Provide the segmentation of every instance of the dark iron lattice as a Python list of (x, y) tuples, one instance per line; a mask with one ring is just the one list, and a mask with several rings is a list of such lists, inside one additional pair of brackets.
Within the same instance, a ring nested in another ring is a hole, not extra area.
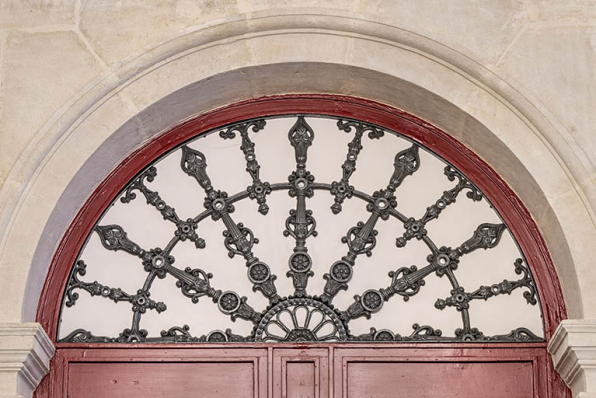
[[(240, 135), (241, 147), (252, 183), (246, 190), (230, 196), (213, 185), (208, 173), (207, 160), (204, 154), (187, 146), (182, 146), (180, 166), (183, 172), (195, 179), (205, 192), (204, 211), (194, 218), (182, 219), (158, 194), (146, 186), (157, 176), (156, 166), (150, 166), (129, 184), (121, 199), (124, 204), (134, 200), (138, 192), (169, 221), (177, 227), (174, 236), (164, 248), (145, 249), (134, 243), (119, 225), (96, 225), (94, 229), (106, 249), (125, 252), (138, 258), (147, 273), (144, 285), (133, 294), (95, 282), (89, 283), (79, 279), (86, 274), (86, 265), (81, 258), (75, 263), (65, 294), (65, 306), (70, 307), (76, 304), (80, 290), (118, 302), (130, 302), (133, 313), (132, 326), (122, 331), (118, 337), (100, 337), (82, 329), (74, 330), (60, 342), (201, 342), (368, 341), (544, 341), (528, 329), (520, 327), (505, 335), (487, 336), (471, 325), (469, 310), (471, 300), (486, 300), (524, 287), (524, 299), (533, 306), (538, 303), (535, 285), (528, 267), (520, 257), (512, 264), (520, 279), (513, 281), (506, 280), (469, 291), (459, 285), (455, 272), (462, 256), (479, 249), (490, 249), (498, 245), (506, 225), (483, 223), (476, 228), (471, 237), (456, 248), (437, 246), (427, 234), (426, 224), (435, 219), (465, 191), (468, 199), (479, 202), (484, 196), (468, 179), (452, 166), (445, 166), (445, 176), (456, 184), (440, 196), (420, 218), (406, 217), (397, 208), (396, 191), (406, 178), (413, 175), (420, 167), (419, 147), (415, 144), (395, 155), (392, 174), (387, 185), (370, 195), (357, 190), (350, 184), (365, 133), (371, 139), (381, 139), (385, 133), (383, 129), (360, 121), (340, 119), (337, 123), (339, 129), (355, 136), (349, 144), (340, 179), (330, 184), (315, 182), (315, 176), (307, 169), (308, 151), (316, 135), (303, 116), (299, 116), (287, 135), (294, 150), (296, 166), (286, 182), (271, 184), (260, 179), (260, 168), (250, 133), (262, 130), (267, 122), (264, 118), (235, 124), (218, 134), (228, 141)], [(440, 329), (414, 323), (411, 335), (400, 335), (386, 329), (372, 329), (365, 335), (351, 335), (348, 327), (351, 320), (361, 317), (369, 318), (382, 309), (384, 302), (397, 295), (407, 301), (419, 292), (430, 274), (448, 279), (452, 286), (449, 297), (436, 299), (435, 307), (441, 310), (451, 306), (462, 315), (462, 327), (455, 330), (454, 337), (444, 337)], [(187, 325), (162, 331), (160, 337), (150, 337), (140, 325), (142, 316), (147, 310), (166, 311), (166, 304), (151, 299), (150, 290), (154, 279), (172, 276), (182, 294), (197, 303), (202, 296), (211, 299), (221, 311), (233, 320), (242, 319), (255, 325), (250, 336), (235, 335), (229, 330), (216, 330), (199, 337), (192, 336)], [(230, 257), (242, 256), (246, 263), (248, 278), (254, 289), (270, 300), (268, 307), (259, 312), (236, 292), (219, 290), (211, 285), (212, 275), (199, 268), (178, 268), (171, 253), (177, 242), (189, 240), (199, 249), (205, 248), (205, 241), (196, 234), (197, 224), (209, 217), (224, 224), (224, 245)], [(268, 214), (267, 195), (276, 190), (285, 190), (297, 202), (285, 222), (284, 236), (294, 238), (295, 246), (289, 258), (287, 276), (291, 278), (295, 291), (290, 297), (280, 297), (275, 285), (276, 278), (269, 266), (254, 254), (253, 247), (259, 242), (249, 227), (233, 220), (234, 203), (247, 198), (256, 201), (260, 214)], [(395, 240), (399, 249), (415, 238), (425, 243), (430, 251), (425, 267), (403, 267), (389, 273), (391, 282), (384, 288), (366, 290), (346, 309), (335, 308), (333, 301), (338, 292), (347, 289), (359, 256), (372, 256), (377, 240), (376, 223), (395, 218), (404, 225), (405, 232)], [(317, 190), (329, 191), (333, 198), (332, 213), (339, 214), (346, 199), (357, 198), (365, 202), (369, 217), (350, 228), (342, 239), (347, 249), (346, 255), (334, 263), (322, 277), (327, 281), (320, 295), (308, 295), (307, 288), (313, 261), (308, 252), (307, 240), (317, 235), (315, 218), (307, 203)], [(276, 334), (270, 331), (272, 324), (284, 332)], [(289, 316), (291, 323), (282, 319), (282, 314)]]

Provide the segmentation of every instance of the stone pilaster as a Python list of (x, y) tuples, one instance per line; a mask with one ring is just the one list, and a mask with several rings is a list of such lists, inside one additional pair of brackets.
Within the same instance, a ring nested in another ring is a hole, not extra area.
[(549, 344), (548, 349), (552, 356), (554, 365), (556, 370), (571, 389), (575, 398), (596, 398), (596, 320), (590, 319), (588, 320), (565, 320), (559, 325), (552, 338)]
[(39, 323), (0, 323), (0, 398), (31, 397), (33, 392), (40, 382), (42, 378), (49, 370), (50, 361), (55, 351), (54, 345)]

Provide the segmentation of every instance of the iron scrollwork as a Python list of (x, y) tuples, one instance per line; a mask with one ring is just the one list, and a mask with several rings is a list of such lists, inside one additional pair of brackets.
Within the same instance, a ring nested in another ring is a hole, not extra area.
[[(328, 184), (315, 182), (315, 177), (307, 167), (309, 148), (314, 144), (315, 132), (304, 115), (297, 115), (295, 122), (286, 136), (294, 152), (295, 166), (285, 183), (273, 184), (261, 180), (260, 169), (250, 132), (257, 133), (266, 127), (266, 119), (243, 121), (218, 130), (222, 138), (231, 140), (240, 135), (240, 145), (252, 183), (245, 191), (231, 195), (214, 187), (207, 172), (207, 158), (202, 152), (187, 145), (181, 147), (180, 169), (197, 181), (205, 194), (202, 213), (193, 218), (180, 218), (174, 208), (168, 205), (158, 192), (149, 188), (157, 175), (157, 166), (151, 165), (130, 182), (121, 198), (123, 204), (131, 203), (138, 191), (145, 197), (147, 204), (157, 209), (165, 220), (176, 226), (172, 239), (164, 248), (156, 247), (146, 250), (132, 240), (120, 224), (96, 225), (94, 230), (106, 250), (123, 252), (136, 257), (147, 275), (144, 284), (133, 294), (95, 281), (86, 282), (87, 266), (81, 257), (76, 260), (65, 290), (64, 305), (69, 308), (76, 304), (81, 291), (119, 303), (128, 301), (133, 313), (131, 326), (115, 337), (97, 336), (85, 329), (75, 329), (59, 341), (73, 343), (123, 343), (140, 342), (153, 343), (306, 342), (354, 342), (480, 341), (499, 342), (514, 341), (535, 342), (544, 340), (527, 328), (521, 327), (504, 334), (488, 336), (472, 324), (470, 312), (475, 300), (488, 300), (521, 288), (527, 305), (538, 305), (538, 293), (528, 265), (521, 257), (514, 261), (514, 271), (521, 278), (482, 285), (470, 292), (460, 285), (456, 276), (462, 257), (480, 249), (489, 250), (498, 245), (506, 229), (506, 224), (481, 223), (470, 237), (457, 247), (437, 246), (428, 235), (427, 225), (441, 215), (465, 190), (467, 198), (473, 201), (483, 200), (484, 196), (472, 182), (450, 164), (445, 167), (444, 174), (455, 186), (442, 194), (420, 218), (406, 217), (398, 211), (397, 190), (406, 178), (413, 175), (421, 167), (420, 148), (416, 143), (396, 153), (390, 166), (392, 173), (386, 186), (370, 194), (357, 191), (350, 181), (364, 145), (362, 138), (366, 133), (370, 139), (380, 139), (388, 135), (382, 128), (356, 120), (338, 119), (337, 126), (340, 131), (353, 134), (342, 169), (341, 179)], [(253, 248), (259, 241), (250, 228), (232, 218), (236, 201), (246, 198), (257, 201), (259, 214), (268, 215), (270, 208), (266, 198), (275, 190), (286, 190), (296, 203), (285, 221), (284, 236), (293, 238), (295, 244), (288, 261), (287, 277), (292, 279), (294, 291), (288, 298), (278, 294), (270, 267), (253, 254)], [(244, 257), (249, 282), (269, 300), (269, 306), (259, 311), (248, 304), (248, 299), (233, 291), (212, 287), (212, 274), (199, 267), (178, 267), (172, 251), (179, 241), (191, 241), (198, 249), (205, 248), (205, 242), (196, 232), (200, 222), (209, 217), (224, 224), (223, 245), (230, 257)], [(371, 256), (377, 244), (377, 224), (392, 217), (400, 221), (406, 231), (395, 242), (399, 249), (415, 238), (425, 243), (430, 250), (424, 266), (397, 264), (396, 270), (388, 274), (390, 281), (386, 287), (365, 289), (346, 309), (337, 309), (331, 302), (339, 292), (348, 288), (358, 256)], [(447, 278), (452, 287), (449, 295), (434, 302), (437, 310), (451, 308), (462, 317), (462, 326), (446, 337), (441, 329), (415, 323), (410, 332), (400, 334), (388, 329), (371, 328), (369, 333), (351, 334), (348, 324), (356, 318), (369, 318), (383, 310), (384, 303), (396, 295), (407, 301), (417, 296), (431, 275)], [(235, 334), (230, 329), (214, 330), (201, 335), (192, 335), (188, 325), (173, 326), (156, 336), (150, 336), (141, 326), (142, 317), (149, 310), (159, 313), (167, 310), (166, 304), (153, 298), (150, 291), (154, 280), (172, 277), (181, 294), (196, 303), (207, 298), (233, 321), (239, 320), (252, 323), (253, 331), (248, 337)], [(308, 294), (308, 280), (314, 276), (313, 263), (306, 244), (308, 238), (317, 236), (317, 222), (307, 204), (317, 190), (327, 190), (333, 196), (332, 213), (339, 214), (345, 201), (357, 198), (365, 202), (368, 218), (353, 225), (340, 240), (347, 246), (347, 254), (332, 264), (323, 277), (326, 282), (320, 295)]]

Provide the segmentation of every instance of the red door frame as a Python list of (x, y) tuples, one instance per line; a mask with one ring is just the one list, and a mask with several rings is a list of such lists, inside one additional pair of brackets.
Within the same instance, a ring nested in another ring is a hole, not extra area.
[[(55, 342), (63, 294), (71, 268), (91, 229), (116, 195), (135, 175), (156, 158), (187, 140), (202, 133), (224, 125), (251, 118), (301, 113), (354, 118), (396, 131), (430, 149), (460, 170), (481, 189), (500, 214), (519, 244), (533, 272), (541, 303), (545, 327), (545, 336), (548, 341), (561, 320), (566, 319), (567, 315), (559, 282), (553, 262), (537, 226), (526, 208), (512, 190), (489, 165), (473, 152), (451, 136), (434, 126), (399, 109), (367, 100), (345, 96), (331, 95), (296, 94), (253, 99), (226, 106), (203, 114), (179, 125), (147, 142), (133, 152), (110, 173), (90, 196), (68, 228), (52, 260), (38, 306), (37, 319)], [(548, 362), (549, 378), (557, 387), (557, 397), (565, 396), (568, 391)], [(513, 351), (527, 346), (545, 350), (545, 343), (506, 345)], [(58, 350), (78, 346), (72, 344), (56, 343)], [(460, 344), (444, 344), (440, 347), (462, 348)], [(109, 346), (88, 344), (84, 347), (105, 347)], [(496, 346), (484, 343), (483, 347)], [(138, 348), (145, 346), (129, 345)], [(506, 349), (501, 343), (500, 349)], [(119, 348), (126, 349), (122, 344)]]

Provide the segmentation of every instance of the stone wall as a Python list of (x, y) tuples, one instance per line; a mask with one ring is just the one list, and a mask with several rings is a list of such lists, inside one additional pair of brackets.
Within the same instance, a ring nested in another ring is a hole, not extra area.
[[(399, 107), (434, 123), (473, 149), (500, 173), (526, 203), (546, 239), (558, 271), (571, 318), (596, 319), (596, 271), (591, 250), (596, 238), (594, 209), (596, 205), (596, 2), (592, 0), (533, 0), (507, 1), (427, 0), (291, 1), (247, 0), (196, 1), (0, 0), (0, 276), (0, 322), (23, 322), (35, 319), (35, 308), (51, 256), (70, 221), (93, 188), (130, 151), (164, 129), (195, 114), (237, 100), (264, 95), (297, 92), (339, 93), (369, 98)], [(15, 394), (8, 386), (0, 394)]]

